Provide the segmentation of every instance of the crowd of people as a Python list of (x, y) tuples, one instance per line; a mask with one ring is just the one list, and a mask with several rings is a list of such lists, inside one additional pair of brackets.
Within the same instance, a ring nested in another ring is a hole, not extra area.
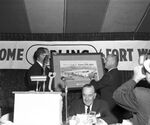
[[(150, 103), (150, 58), (144, 58), (143, 63), (138, 65), (134, 68), (133, 77), (129, 80), (124, 83), (122, 81), (121, 75), (118, 69), (119, 60), (116, 55), (110, 54), (105, 58), (104, 63), (104, 67), (106, 71), (101, 79), (97, 81), (94, 73), (90, 73), (88, 77), (90, 80), (89, 84), (85, 84), (82, 88), (82, 97), (71, 102), (68, 111), (68, 119), (79, 114), (88, 114), (91, 112), (95, 114), (97, 119), (103, 119), (107, 124), (111, 124), (122, 123), (124, 119), (128, 119), (131, 123), (131, 125), (150, 125), (150, 107), (149, 109)], [(39, 47), (35, 52), (33, 58), (35, 63), (29, 68), (25, 74), (25, 83), (27, 91), (36, 91), (38, 88), (38, 91), (49, 91), (49, 86), (48, 88), (49, 82), (48, 73), (52, 71), (50, 65), (50, 54), (48, 49), (43, 47)], [(31, 76), (36, 76), (39, 75), (43, 75), (47, 76), (46, 82), (39, 82), (38, 87), (35, 81), (31, 81)], [(145, 57), (147, 55), (141, 55)], [(125, 118), (125, 114), (127, 114)]]

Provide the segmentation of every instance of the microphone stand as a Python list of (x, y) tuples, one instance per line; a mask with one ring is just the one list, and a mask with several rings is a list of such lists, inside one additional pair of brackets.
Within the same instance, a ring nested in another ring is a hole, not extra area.
[(56, 75), (56, 73), (54, 72), (49, 72), (49, 76), (48, 74), (49, 78), (49, 83), (48, 88), (51, 93), (52, 91), (52, 87), (51, 89), (53, 79)]
[(66, 105), (68, 105), (67, 101), (68, 89), (67, 85), (65, 85), (65, 106), (66, 116), (65, 114), (66, 118), (65, 116), (66, 120), (66, 124), (67, 122), (67, 118), (68, 110), (67, 112), (68, 106)]
[(65, 120), (66, 124), (67, 122), (68, 117), (67, 119), (68, 116), (68, 110), (67, 112), (68, 106), (67, 97), (68, 93), (68, 89), (66, 81), (66, 78), (62, 78), (63, 83), (64, 81), (65, 93)]
[[(43, 66), (43, 77), (45, 74), (46, 66)], [(45, 80), (43, 83), (43, 93), (45, 90)]]
[[(48, 60), (48, 56), (46, 55), (43, 60), (43, 68), (42, 66), (43, 70), (43, 75), (42, 73), (43, 76), (46, 75), (46, 69), (47, 65), (46, 64)], [(43, 89), (42, 87), (44, 93), (45, 89), (45, 80), (43, 83)]]

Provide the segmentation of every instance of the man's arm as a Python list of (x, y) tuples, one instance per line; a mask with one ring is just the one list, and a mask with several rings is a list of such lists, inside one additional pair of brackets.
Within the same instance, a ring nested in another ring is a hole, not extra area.
[(131, 79), (131, 80), (128, 81), (118, 88), (113, 94), (113, 99), (121, 106), (126, 109), (130, 111), (135, 112), (137, 108), (137, 103), (136, 98), (133, 92), (134, 86), (135, 88), (136, 83), (135, 81)]
[(90, 84), (92, 84), (96, 90), (99, 89), (103, 88), (108, 85), (109, 85), (111, 80), (111, 76), (109, 74), (105, 74), (101, 79), (97, 81), (94, 79), (91, 80)]
[(134, 88), (137, 83), (142, 79), (145, 78), (145, 74), (144, 76), (141, 71), (142, 67), (140, 66), (138, 66), (134, 68), (134, 74), (132, 79), (128, 81), (121, 85), (118, 89), (114, 91), (113, 96), (114, 100), (120, 105), (128, 110), (133, 111), (131, 112), (136, 112), (138, 107), (137, 106), (138, 103), (137, 102), (136, 97), (134, 93)]

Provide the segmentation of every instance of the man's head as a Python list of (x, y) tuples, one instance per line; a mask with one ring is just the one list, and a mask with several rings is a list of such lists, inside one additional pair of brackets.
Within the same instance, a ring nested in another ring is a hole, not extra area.
[[(41, 47), (39, 48), (38, 48), (34, 54), (34, 60), (36, 61), (37, 60), (42, 63), (45, 63), (43, 61), (47, 61), (45, 62), (46, 64), (48, 60), (49, 62), (49, 54), (50, 56), (49, 51), (47, 48)], [(45, 58), (46, 57), (48, 58)], [(45, 60), (45, 59), (46, 59), (47, 60)]]
[(105, 68), (109, 70), (109, 69), (116, 68), (118, 65), (118, 57), (115, 55), (111, 54), (107, 56), (105, 62)]
[(141, 80), (144, 79), (150, 84), (150, 59), (148, 59), (144, 61), (142, 66), (141, 64), (135, 67), (134, 68), (133, 80), (137, 83)]
[(150, 73), (148, 72), (146, 72), (146, 79), (149, 84), (150, 84)]
[(145, 73), (147, 82), (150, 84), (150, 59), (146, 59), (148, 60), (145, 60), (143, 66), (144, 64)]
[(85, 105), (90, 106), (92, 103), (93, 105), (93, 102), (96, 96), (95, 90), (94, 86), (90, 84), (87, 84), (83, 86), (82, 91), (82, 95), (83, 101)]

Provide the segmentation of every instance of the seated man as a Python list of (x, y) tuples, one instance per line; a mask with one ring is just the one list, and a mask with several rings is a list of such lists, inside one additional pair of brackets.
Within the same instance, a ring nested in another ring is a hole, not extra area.
[(96, 97), (96, 93), (93, 85), (89, 84), (87, 84), (83, 86), (82, 91), (82, 99), (76, 100), (72, 102), (70, 108), (69, 112), (69, 116), (73, 116), (79, 114), (87, 114), (91, 111), (96, 113), (98, 118), (96, 119), (102, 119), (109, 124), (116, 123), (117, 123), (117, 121), (115, 117), (113, 116), (109, 110), (108, 104), (103, 100), (101, 100), (97, 98)]

